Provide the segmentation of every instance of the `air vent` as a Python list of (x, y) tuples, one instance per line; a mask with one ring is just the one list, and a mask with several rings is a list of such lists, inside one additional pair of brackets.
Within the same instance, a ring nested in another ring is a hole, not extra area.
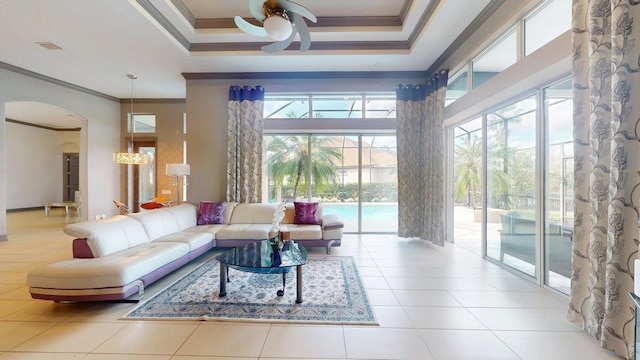
[(50, 42), (37, 42), (35, 43), (49, 50), (62, 50), (62, 48), (55, 44)]

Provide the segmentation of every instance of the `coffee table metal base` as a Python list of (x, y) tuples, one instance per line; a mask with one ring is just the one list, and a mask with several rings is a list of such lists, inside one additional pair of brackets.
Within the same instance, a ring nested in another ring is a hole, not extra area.
[[(232, 266), (232, 268), (240, 271), (261, 274), (270, 273), (281, 273), (283, 281), (283, 288), (277, 291), (277, 296), (283, 296), (286, 286), (286, 275), (289, 271), (289, 268), (271, 268), (269, 272), (260, 271), (256, 269), (252, 268)], [(222, 263), (220, 263), (220, 286), (219, 297), (226, 297), (226, 286), (227, 282), (230, 282), (228, 271), (229, 266)], [(296, 287), (296, 303), (300, 304), (303, 302), (302, 295), (302, 265), (296, 265), (296, 278), (297, 282)]]

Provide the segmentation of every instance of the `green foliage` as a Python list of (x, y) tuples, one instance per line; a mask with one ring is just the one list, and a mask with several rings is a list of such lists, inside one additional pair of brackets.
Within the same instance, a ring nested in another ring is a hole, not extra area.
[[(318, 198), (321, 202), (355, 202), (358, 198), (357, 194), (358, 186), (356, 183), (349, 183), (347, 184), (326, 184), (320, 189), (316, 187), (314, 193), (314, 198)], [(362, 185), (362, 202), (397, 202), (397, 183), (366, 183)], [(281, 189), (283, 194), (289, 194), (293, 193), (293, 188), (285, 186)], [(275, 189), (271, 189), (270, 199), (275, 199)]]
[[(308, 178), (310, 168), (314, 186), (321, 186), (335, 183), (337, 178), (337, 170), (334, 164), (343, 157), (341, 153), (337, 148), (322, 146), (325, 137), (287, 136), (275, 136), (270, 139), (267, 145), (268, 161), (271, 177), (277, 187), (291, 187), (293, 199), (297, 198), (299, 191), (307, 189), (311, 182)], [(311, 161), (309, 164), (309, 147), (311, 151)], [(311, 141), (310, 147), (308, 141)]]

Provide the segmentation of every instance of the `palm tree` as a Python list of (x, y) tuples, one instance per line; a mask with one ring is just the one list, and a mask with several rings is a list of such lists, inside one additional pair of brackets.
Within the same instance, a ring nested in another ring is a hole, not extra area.
[[(277, 187), (287, 185), (293, 187), (293, 199), (297, 198), (299, 186), (304, 184), (308, 186), (312, 182), (308, 179), (309, 167), (311, 165), (311, 177), (316, 186), (336, 183), (336, 173), (335, 161), (341, 159), (341, 153), (337, 148), (323, 146), (324, 137), (315, 136), (311, 137), (303, 136), (274, 136), (267, 145), (268, 161), (272, 179)], [(309, 140), (311, 144), (311, 164), (309, 164)]]
[(481, 185), (482, 157), (482, 144), (479, 137), (475, 136), (464, 139), (464, 141), (455, 147), (455, 156), (454, 179), (455, 184), (454, 191), (454, 195), (457, 200), (466, 199), (470, 206), (475, 207), (476, 203), (475, 197), (477, 192)]

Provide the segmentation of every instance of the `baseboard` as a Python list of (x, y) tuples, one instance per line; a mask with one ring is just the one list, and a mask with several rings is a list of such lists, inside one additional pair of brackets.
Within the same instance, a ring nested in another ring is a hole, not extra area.
[(6, 212), (9, 213), (26, 211), (39, 210), (43, 210), (44, 208), (44, 206), (40, 206), (38, 207), (21, 208), (13, 209), (7, 209)]

